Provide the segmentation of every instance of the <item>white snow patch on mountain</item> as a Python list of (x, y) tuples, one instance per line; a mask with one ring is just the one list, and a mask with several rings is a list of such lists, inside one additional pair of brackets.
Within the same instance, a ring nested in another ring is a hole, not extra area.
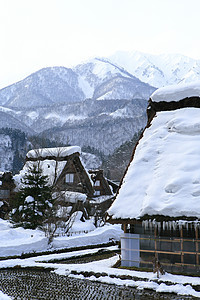
[(106, 93), (100, 97), (99, 97), (95, 100), (106, 100), (113, 99), (112, 93), (114, 92), (110, 91)]
[(94, 87), (91, 86), (88, 81), (86, 81), (83, 77), (79, 75), (79, 76), (78, 80), (80, 89), (82, 90), (85, 95), (86, 98), (92, 98), (93, 96), (94, 91)]
[(27, 116), (33, 120), (37, 119), (39, 115), (36, 111), (32, 111), (28, 113)]
[(13, 110), (2, 106), (0, 106), (0, 111), (8, 113), (6, 112), (13, 112)]
[(128, 111), (127, 107), (124, 107), (124, 108), (116, 110), (115, 112), (110, 113), (110, 116), (114, 118), (121, 118), (128, 117), (132, 117), (132, 115), (131, 111)]
[(106, 63), (96, 59), (94, 62), (95, 62), (93, 70), (93, 73), (99, 77), (99, 78), (103, 79), (105, 78), (105, 74), (110, 73), (110, 74), (114, 74), (118, 72), (118, 69), (110, 64), (108, 63)]
[(62, 115), (55, 113), (52, 112), (52, 113), (47, 114), (45, 117), (46, 120), (50, 119), (55, 120), (62, 124), (63, 124), (68, 121), (73, 121), (71, 122), (75, 121), (82, 120), (86, 118), (86, 116), (82, 115), (76, 115), (72, 114), (68, 115)]

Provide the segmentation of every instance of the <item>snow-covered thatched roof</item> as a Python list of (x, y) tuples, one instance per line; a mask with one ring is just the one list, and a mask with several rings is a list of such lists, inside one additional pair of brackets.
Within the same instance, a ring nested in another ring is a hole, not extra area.
[(200, 81), (199, 81), (187, 84), (183, 84), (167, 86), (162, 88), (157, 89), (150, 97), (153, 102), (157, 102), (166, 101), (166, 102), (177, 101), (181, 100), (185, 98), (192, 97), (200, 97)]
[(29, 159), (33, 158), (37, 158), (42, 157), (40, 158), (54, 157), (58, 158), (59, 157), (66, 157), (71, 155), (74, 153), (81, 153), (81, 148), (78, 146), (71, 146), (67, 147), (46, 148), (30, 150), (27, 154), (26, 157)]
[(23, 168), (18, 175), (15, 175), (14, 178), (16, 185), (19, 186), (21, 185), (20, 180), (25, 174), (29, 172), (29, 170), (31, 167), (39, 162), (39, 165), (42, 170), (43, 175), (48, 176), (48, 181), (50, 186), (52, 186), (57, 179), (58, 179), (66, 164), (69, 156), (75, 153), (81, 153), (81, 148), (77, 146), (72, 146), (70, 147), (45, 148), (32, 150), (31, 150), (27, 153), (26, 158), (27, 160)]
[[(135, 150), (134, 156), (124, 177), (118, 194), (113, 204), (107, 212), (114, 219), (138, 219), (147, 215), (159, 215), (168, 216), (173, 218), (180, 217), (191, 217), (200, 218), (200, 108), (188, 107), (173, 110), (157, 112), (150, 125), (145, 131)], [(167, 88), (166, 97), (163, 94), (163, 99), (167, 99), (168, 91)], [(161, 92), (157, 91), (157, 95), (163, 91), (161, 88)], [(155, 99), (155, 95), (153, 94), (151, 98)]]
[(85, 202), (87, 198), (87, 196), (85, 194), (77, 192), (65, 191), (65, 200), (68, 202), (73, 203), (77, 203), (78, 201), (83, 202)]

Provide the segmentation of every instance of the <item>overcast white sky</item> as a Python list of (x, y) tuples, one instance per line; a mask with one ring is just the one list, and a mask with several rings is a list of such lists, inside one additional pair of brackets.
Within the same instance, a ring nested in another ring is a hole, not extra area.
[(200, 24), (199, 20), (200, 10), (200, 0), (0, 0), (0, 88), (19, 80), (42, 67), (59, 65), (70, 67), (89, 58), (97, 56), (107, 56), (119, 50), (138, 51), (155, 54), (166, 53), (180, 53), (200, 60)]

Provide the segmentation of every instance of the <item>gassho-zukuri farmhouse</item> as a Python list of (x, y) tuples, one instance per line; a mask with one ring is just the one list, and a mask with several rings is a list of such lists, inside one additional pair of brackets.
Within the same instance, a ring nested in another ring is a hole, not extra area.
[(159, 261), (165, 270), (173, 272), (200, 274), (200, 156), (200, 82), (191, 84), (172, 86), (161, 88), (155, 91), (150, 98), (147, 111), (148, 117), (147, 125), (138, 143), (135, 148), (129, 165), (122, 180), (116, 197), (108, 212), (107, 220), (111, 223), (123, 223), (124, 233), (121, 239), (121, 266), (129, 266), (151, 268), (154, 261)]

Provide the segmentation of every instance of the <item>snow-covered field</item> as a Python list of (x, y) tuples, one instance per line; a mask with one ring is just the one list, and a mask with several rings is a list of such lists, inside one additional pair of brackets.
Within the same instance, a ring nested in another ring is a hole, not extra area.
[[(13, 267), (17, 266), (26, 267), (34, 267), (52, 268), (58, 274), (81, 279), (86, 278), (92, 281), (100, 281), (98, 282), (134, 287), (139, 289), (150, 288), (157, 292), (164, 292), (175, 293), (181, 295), (190, 295), (194, 297), (200, 298), (200, 292), (195, 291), (194, 286), (200, 284), (200, 277), (194, 277), (166, 274), (157, 279), (155, 274), (151, 272), (130, 271), (130, 270), (112, 268), (119, 258), (118, 254), (108, 259), (81, 264), (52, 263), (51, 260), (59, 260), (72, 257), (78, 257), (87, 254), (97, 253), (101, 248), (95, 248), (64, 253), (44, 255), (23, 259), (9, 259), (1, 260), (1, 268)], [(28, 252), (36, 252), (48, 250), (48, 246), (47, 239), (41, 231), (37, 230), (27, 230), (20, 228), (12, 228), (12, 225), (7, 221), (0, 219), (0, 238), (1, 242), (0, 251), (0, 256), (17, 255)], [(105, 225), (86, 234), (76, 235), (69, 237), (66, 236), (55, 238), (51, 246), (53, 250), (57, 249), (99, 244), (106, 243), (112, 240), (119, 240), (120, 236), (122, 232), (119, 225)], [(0, 292), (0, 299), (12, 299), (5, 295)], [(122, 279), (123, 276), (130, 276), (132, 279)], [(106, 249), (115, 250), (117, 246), (113, 246)], [(93, 273), (86, 277), (85, 272)], [(100, 273), (100, 277), (95, 276), (96, 273)]]
[(0, 257), (20, 255), (24, 253), (42, 252), (50, 249), (52, 250), (64, 248), (81, 247), (81, 246), (101, 244), (110, 242), (112, 240), (118, 241), (120, 238), (121, 230), (119, 225), (107, 225), (94, 229), (95, 228), (93, 224), (91, 224), (91, 220), (87, 220), (86, 222), (82, 222), (79, 220), (73, 224), (71, 231), (74, 227), (75, 232), (90, 231), (86, 234), (75, 234), (69, 237), (67, 235), (55, 238), (50, 246), (48, 244), (48, 238), (46, 238), (44, 232), (37, 230), (24, 229), (20, 227), (18, 228), (13, 228), (12, 224), (8, 221), (0, 219)]
[(10, 297), (0, 291), (0, 300), (7, 300), (12, 299)]

